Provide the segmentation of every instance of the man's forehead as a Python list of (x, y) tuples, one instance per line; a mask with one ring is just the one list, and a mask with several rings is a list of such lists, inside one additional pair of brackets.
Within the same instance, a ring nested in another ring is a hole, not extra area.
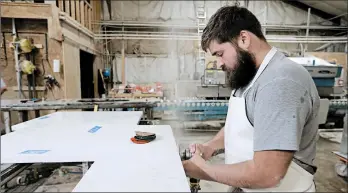
[(215, 40), (212, 40), (209, 45), (208, 50), (207, 48), (208, 52), (212, 55), (215, 55), (217, 52), (222, 51), (227, 48), (226, 45), (228, 43), (219, 43)]

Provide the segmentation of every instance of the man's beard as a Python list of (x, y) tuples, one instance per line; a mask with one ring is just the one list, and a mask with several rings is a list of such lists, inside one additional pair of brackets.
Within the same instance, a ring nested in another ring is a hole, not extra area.
[(221, 66), (223, 70), (228, 72), (229, 73), (228, 77), (228, 81), (229, 85), (232, 89), (237, 89), (242, 88), (248, 85), (252, 80), (257, 72), (257, 69), (255, 59), (253, 55), (246, 51), (239, 49), (237, 51), (237, 62), (235, 70), (227, 69), (225, 65)]

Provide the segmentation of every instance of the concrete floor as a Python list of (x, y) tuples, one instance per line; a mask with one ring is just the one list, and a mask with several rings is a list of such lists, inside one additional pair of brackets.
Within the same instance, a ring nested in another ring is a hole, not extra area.
[[(317, 144), (317, 150), (316, 163), (318, 167), (317, 172), (315, 176), (315, 181), (317, 188), (317, 192), (347, 192), (348, 188), (347, 182), (337, 175), (335, 169), (335, 165), (338, 161), (337, 157), (331, 152), (339, 150), (340, 144), (335, 142), (330, 141), (321, 137), (319, 137)], [(175, 137), (179, 148), (183, 148), (187, 147), (190, 143), (200, 143), (205, 142), (212, 138), (217, 132), (191, 132), (185, 131), (182, 127), (183, 123), (168, 122), (164, 122), (160, 124), (169, 124), (172, 126)], [(225, 192), (229, 189), (225, 185), (212, 182), (202, 181), (201, 186), (202, 190), (199, 192)], [(224, 155), (219, 155), (211, 160), (212, 163), (224, 163)]]

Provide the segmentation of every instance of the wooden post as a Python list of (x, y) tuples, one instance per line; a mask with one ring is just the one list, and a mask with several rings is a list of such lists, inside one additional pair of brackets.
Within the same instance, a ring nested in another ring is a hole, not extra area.
[(68, 13), (66, 14), (70, 16), (70, 0), (65, 0), (65, 13)]
[(63, 2), (63, 0), (58, 0), (58, 6), (61, 11), (64, 11)]
[(81, 23), (83, 27), (85, 24), (85, 16), (84, 9), (85, 11), (84, 6), (84, 0), (81, 0), (80, 3), (80, 7), (81, 19)]
[(92, 30), (92, 9), (90, 6), (89, 8), (88, 11), (89, 9), (88, 14), (88, 21), (89, 19), (88, 23), (89, 25), (88, 26), (89, 30)]
[(75, 3), (76, 7), (76, 19), (79, 23), (80, 21), (80, 1), (78, 0), (76, 0), (76, 5)]
[(88, 27), (88, 8), (87, 10), (88, 7), (86, 3), (84, 5), (85, 22), (84, 23), (85, 25), (83, 26)]
[(76, 3), (75, 0), (71, 0), (70, 2), (71, 10), (71, 17), (76, 20), (76, 7), (75, 9), (76, 5), (75, 7)]

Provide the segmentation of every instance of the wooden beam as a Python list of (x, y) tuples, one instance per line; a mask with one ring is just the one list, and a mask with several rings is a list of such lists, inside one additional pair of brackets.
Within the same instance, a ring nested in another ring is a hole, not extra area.
[[(47, 89), (43, 86), (36, 86), (35, 89), (37, 91), (44, 91)], [(22, 86), (22, 91), (29, 91), (29, 87), (27, 86)], [(14, 91), (18, 91), (18, 87), (16, 86), (12, 86), (12, 90)], [(31, 90), (33, 90), (33, 87), (31, 87)]]
[(80, 1), (78, 0), (76, 0), (76, 21), (80, 22), (80, 14), (81, 16), (80, 11)]
[[(94, 15), (93, 19), (95, 22), (99, 22), (101, 19), (101, 7), (102, 1), (93, 1), (94, 3), (93, 11)], [(94, 31), (97, 31), (99, 29), (99, 25), (95, 24), (92, 25)]]
[(65, 0), (65, 13), (68, 13), (66, 14), (70, 16), (70, 0)]
[(88, 20), (88, 26), (89, 30), (92, 30), (92, 8), (88, 8), (88, 18), (89, 22)]
[(71, 17), (74, 19), (76, 19), (76, 9), (75, 6), (76, 8), (75, 4), (76, 6), (76, 1), (75, 0), (71, 0), (70, 3), (71, 13)]
[(81, 0), (80, 3), (80, 13), (81, 15), (80, 22), (84, 27), (85, 25), (85, 14), (84, 12), (85, 8), (84, 10), (85, 5), (84, 7), (85, 3), (84, 5), (84, 0)]
[(49, 4), (45, 4), (25, 3), (15, 3), (13, 2), (9, 3), (5, 2), (1, 2), (0, 5), (1, 9), (0, 10), (0, 16), (6, 18), (22, 18), (26, 19), (30, 18), (37, 19), (46, 19), (51, 16), (51, 5)]
[(85, 1), (84, 7), (85, 19), (85, 27), (88, 28), (88, 7)]
[(58, 0), (58, 6), (61, 11), (65, 11), (64, 10), (63, 0)]

